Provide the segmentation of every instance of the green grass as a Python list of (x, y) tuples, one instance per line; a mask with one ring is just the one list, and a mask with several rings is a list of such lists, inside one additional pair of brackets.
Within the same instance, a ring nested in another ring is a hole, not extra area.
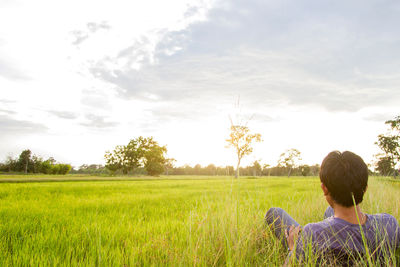
[[(194, 266), (227, 266), (281, 265), (286, 257), (286, 253), (265, 227), (263, 219), (266, 211), (272, 206), (284, 208), (301, 224), (322, 220), (323, 213), (327, 205), (321, 192), (318, 178), (271, 178), (249, 179), (243, 178), (236, 180), (226, 177), (165, 177), (149, 179), (145, 177), (125, 178), (87, 177), (77, 176), (65, 177), (59, 176), (51, 177), (5, 176), (0, 178), (0, 249), (0, 266), (134, 266), (138, 265), (151, 266)], [(371, 177), (363, 208), (367, 213), (387, 212), (400, 219), (400, 183), (388, 179)], [(42, 181), (33, 183), (29, 180)]]

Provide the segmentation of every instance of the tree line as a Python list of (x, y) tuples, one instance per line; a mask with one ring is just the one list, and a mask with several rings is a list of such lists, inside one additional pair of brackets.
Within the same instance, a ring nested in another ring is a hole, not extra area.
[(68, 174), (71, 169), (72, 168), (70, 164), (57, 163), (55, 159), (51, 157), (45, 160), (41, 157), (34, 154), (28, 149), (21, 152), (18, 158), (8, 157), (4, 163), (0, 163), (0, 172), (23, 173), (31, 173), (54, 174), (58, 174), (63, 175)]
[[(234, 176), (236, 172), (235, 166), (218, 166), (211, 164), (204, 166), (197, 164), (193, 166), (186, 164), (182, 166), (170, 166), (164, 165), (163, 175), (193, 175), (216, 176)], [(271, 166), (268, 164), (260, 164), (258, 160), (247, 166), (240, 167), (240, 174), (244, 176), (287, 176), (290, 168), (283, 166)], [(123, 174), (121, 170), (118, 172), (112, 173), (105, 165), (97, 164), (93, 164), (89, 165), (85, 164), (77, 168), (71, 170), (70, 174), (100, 175)], [(290, 176), (314, 176), (318, 175), (320, 166), (318, 164), (312, 165), (305, 164), (292, 167), (290, 171), (291, 172)], [(139, 167), (129, 174), (140, 175), (148, 175), (146, 169), (142, 167)]]
[[(170, 169), (168, 173), (171, 175), (195, 175), (218, 176), (235, 176), (237, 170), (232, 166), (215, 166), (214, 164), (210, 164), (204, 167), (199, 164), (197, 164), (193, 167), (189, 165), (185, 165), (180, 167), (174, 167)], [(239, 167), (239, 173), (243, 176), (287, 176), (288, 172), (288, 168), (283, 166), (271, 166), (267, 164), (261, 165), (257, 160), (250, 165), (242, 167)], [(318, 175), (320, 166), (316, 164), (314, 165), (302, 165), (295, 167), (291, 169), (291, 176), (313, 176)]]
[(203, 167), (198, 164), (193, 167), (186, 165), (179, 167), (174, 166), (175, 159), (166, 157), (167, 147), (159, 145), (157, 141), (152, 137), (147, 137), (140, 136), (129, 141), (127, 145), (117, 145), (113, 151), (107, 151), (104, 157), (106, 163), (104, 167), (96, 165), (82, 165), (75, 173), (107, 173), (107, 169), (111, 175), (122, 174), (144, 174), (155, 176), (162, 174), (171, 175), (235, 175), (236, 178), (239, 174), (250, 176), (273, 175), (301, 175), (305, 176), (310, 175), (316, 175), (319, 169), (318, 165), (311, 166), (305, 165), (299, 165), (301, 158), (301, 153), (296, 149), (290, 149), (281, 154), (277, 166), (272, 167), (268, 165), (261, 166), (256, 160), (251, 166), (244, 167), (240, 167), (240, 162), (243, 157), (250, 154), (253, 150), (250, 143), (254, 142), (261, 142), (261, 134), (251, 134), (247, 126), (234, 126), (231, 131), (230, 138), (226, 141), (238, 151), (238, 162), (236, 168), (232, 166), (217, 167), (213, 164)]
[[(174, 165), (175, 160), (167, 157), (167, 147), (161, 145), (151, 137), (140, 136), (131, 140), (125, 145), (117, 145), (114, 150), (105, 152), (105, 165), (83, 165), (73, 170), (69, 164), (58, 163), (51, 157), (46, 160), (33, 154), (29, 149), (25, 150), (16, 158), (8, 157), (4, 163), (0, 163), (0, 172), (9, 172), (38, 173), (51, 174), (64, 174), (71, 173), (112, 175), (121, 174), (125, 175), (130, 174), (150, 175), (155, 176), (162, 174), (169, 175), (220, 175), (229, 176), (233, 175), (237, 177), (241, 174), (247, 176), (298, 176), (319, 175), (319, 164), (311, 165), (301, 164), (301, 153), (296, 148), (288, 149), (280, 155), (276, 166), (271, 166), (267, 164), (260, 164), (258, 160), (245, 167), (241, 167), (240, 164), (243, 158), (251, 154), (253, 150), (252, 145), (256, 142), (262, 142), (261, 135), (257, 133), (251, 133), (248, 126), (232, 125), (230, 134), (227, 140), (228, 146), (233, 147), (237, 158), (236, 168), (232, 166), (216, 166), (212, 164), (202, 166), (198, 164), (193, 167), (186, 165), (178, 167)], [(400, 115), (384, 123), (389, 126), (387, 132), (378, 136), (378, 140), (375, 144), (383, 151), (375, 156), (374, 168), (381, 175), (395, 177), (399, 175), (400, 153)]]
[[(298, 176), (317, 175), (319, 172), (319, 165), (301, 165), (301, 152), (293, 148), (287, 150), (280, 155), (277, 166), (271, 166), (267, 164), (262, 166), (257, 160), (252, 165), (245, 167), (240, 167), (241, 160), (252, 153), (253, 149), (252, 145), (256, 142), (262, 142), (261, 134), (251, 132), (247, 125), (235, 125), (231, 122), (231, 129), (229, 137), (226, 141), (229, 147), (232, 147), (237, 158), (236, 168), (230, 166), (218, 167), (212, 164), (204, 167), (198, 164), (193, 167), (186, 165), (179, 167), (173, 166), (174, 160), (166, 158), (167, 148), (158, 144), (152, 137), (148, 138), (140, 137), (132, 140), (125, 146), (117, 146), (113, 152), (107, 152), (105, 156), (106, 162), (105, 168), (109, 170), (114, 174), (121, 171), (123, 174), (136, 173), (154, 175), (164, 174), (185, 175), (235, 175), (237, 178), (241, 172), (242, 175), (253, 176), (268, 175), (279, 176), (286, 175), (289, 177), (292, 175)], [(375, 170), (380, 174), (386, 176), (391, 174), (395, 177), (399, 174), (398, 165), (400, 161), (400, 116), (396, 116), (394, 120), (389, 120), (384, 123), (391, 127), (386, 134), (379, 135), (376, 144), (381, 148), (382, 152), (376, 156), (377, 160), (374, 164)]]

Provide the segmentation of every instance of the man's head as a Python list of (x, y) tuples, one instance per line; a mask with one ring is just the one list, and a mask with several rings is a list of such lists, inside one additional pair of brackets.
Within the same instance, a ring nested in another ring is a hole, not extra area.
[(324, 159), (321, 165), (320, 174), (320, 179), (323, 185), (328, 191), (331, 198), (335, 203), (345, 207), (349, 207), (354, 205), (352, 195), (354, 195), (355, 204), (361, 203), (368, 184), (368, 169), (362, 158), (352, 152), (346, 151), (342, 153), (338, 151), (332, 151)]

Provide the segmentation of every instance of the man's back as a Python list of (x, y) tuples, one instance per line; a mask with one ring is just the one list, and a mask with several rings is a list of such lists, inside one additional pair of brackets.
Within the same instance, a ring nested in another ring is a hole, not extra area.
[(359, 225), (350, 223), (342, 219), (334, 217), (330, 217), (320, 222), (307, 224), (303, 229), (303, 238), (299, 238), (297, 244), (296, 253), (297, 257), (304, 257), (304, 253), (311, 243), (313, 251), (318, 253), (348, 260), (352, 258), (357, 258), (365, 254), (365, 243), (367, 245), (369, 252), (376, 259), (379, 257), (384, 257), (389, 251), (393, 251), (400, 246), (400, 229), (397, 221), (393, 216), (383, 213), (372, 215), (365, 214), (367, 217), (365, 224), (361, 226), (364, 234), (361, 234)]

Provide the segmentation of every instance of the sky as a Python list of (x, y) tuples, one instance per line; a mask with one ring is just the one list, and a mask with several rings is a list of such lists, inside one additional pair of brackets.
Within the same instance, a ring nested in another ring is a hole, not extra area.
[(281, 153), (290, 148), (299, 149), (304, 164), (320, 163), (325, 155), (332, 150), (350, 150), (361, 156), (369, 164), (379, 150), (375, 144), (378, 134), (385, 133), (387, 128), (384, 122), (400, 114), (400, 15), (400, 2), (386, 0), (326, 0), (225, 0), (114, 1), (96, 0), (79, 1), (23, 0), (1, 0), (0, 5), (0, 162), (27, 149), (45, 158), (49, 157), (78, 166), (82, 164), (104, 164), (104, 153), (139, 136), (152, 136), (162, 145), (167, 145), (168, 156), (177, 159), (176, 165), (197, 164), (235, 165), (235, 154), (225, 145), (231, 123), (247, 123), (251, 131), (262, 135), (263, 142), (254, 146), (254, 152), (243, 161), (244, 166), (254, 161), (275, 165)]

